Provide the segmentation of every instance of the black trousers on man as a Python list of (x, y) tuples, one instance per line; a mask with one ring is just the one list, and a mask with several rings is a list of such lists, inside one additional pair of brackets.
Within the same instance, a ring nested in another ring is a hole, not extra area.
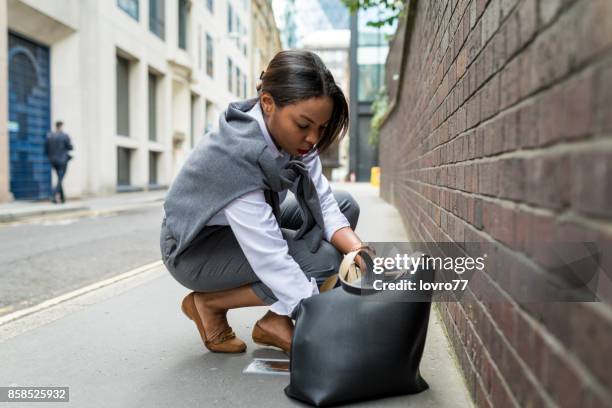
[(57, 202), (56, 198), (59, 193), (60, 199), (63, 204), (65, 200), (62, 183), (67, 169), (67, 163), (52, 163), (52, 166), (55, 171), (57, 175), (57, 184), (55, 188), (53, 188), (52, 193), (51, 202)]

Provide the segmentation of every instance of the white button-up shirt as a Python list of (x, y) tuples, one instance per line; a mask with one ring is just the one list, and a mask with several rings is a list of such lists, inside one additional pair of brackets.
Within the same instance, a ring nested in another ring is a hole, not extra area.
[[(266, 202), (263, 190), (256, 190), (240, 197), (231, 202), (208, 221), (207, 225), (229, 225), (255, 274), (277, 297), (278, 301), (271, 305), (270, 310), (280, 315), (289, 315), (298, 304), (300, 300), (319, 293), (315, 278), (308, 280), (295, 260), (289, 255), (287, 243), (283, 237), (277, 221), (273, 214), (271, 206)], [(341, 212), (333, 195), (328, 181), (322, 173), (321, 162), (316, 150), (300, 157), (306, 165), (319, 197), (325, 226), (324, 237), (328, 242), (337, 230), (350, 225), (346, 218)], [(281, 167), (290, 160), (290, 154), (277, 149), (266, 127), (259, 101), (247, 113), (257, 120), (266, 141)], [(279, 202), (283, 202), (288, 190), (279, 191)], [(294, 193), (297, 182), (290, 189)]]

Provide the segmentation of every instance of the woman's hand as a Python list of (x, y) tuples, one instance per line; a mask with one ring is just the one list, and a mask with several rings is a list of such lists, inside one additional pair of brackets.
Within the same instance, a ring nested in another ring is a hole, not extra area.
[(355, 258), (355, 263), (358, 268), (359, 268), (360, 272), (360, 276), (362, 276), (365, 272), (367, 268), (365, 261), (362, 259), (360, 255), (357, 255)]
[[(365, 245), (363, 242), (355, 233), (350, 227), (344, 227), (335, 232), (332, 237), (331, 241), (332, 245), (342, 253), (345, 254)], [(364, 274), (367, 267), (365, 261), (358, 254), (355, 258), (355, 263)]]

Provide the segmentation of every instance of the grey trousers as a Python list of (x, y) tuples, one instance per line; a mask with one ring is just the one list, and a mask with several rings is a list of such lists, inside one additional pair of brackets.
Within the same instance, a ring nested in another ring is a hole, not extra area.
[[(250, 284), (257, 296), (269, 305), (278, 300), (270, 289), (259, 280), (247, 260), (231, 228), (220, 226), (207, 226), (184, 252), (177, 258), (175, 266), (165, 264), (172, 276), (182, 285), (191, 290), (198, 292), (213, 292), (231, 289)], [(319, 286), (330, 276), (337, 273), (343, 255), (325, 239), (316, 253), (311, 253), (304, 241), (293, 239), (302, 222), (298, 204), (293, 194), (289, 193), (281, 205), (281, 231), (288, 244), (288, 251), (301, 268), (308, 279), (314, 277)], [(354, 230), (356, 227), (359, 215), (359, 206), (352, 196), (347, 192), (339, 190), (332, 192), (340, 209)], [(162, 236), (166, 235), (162, 230)]]

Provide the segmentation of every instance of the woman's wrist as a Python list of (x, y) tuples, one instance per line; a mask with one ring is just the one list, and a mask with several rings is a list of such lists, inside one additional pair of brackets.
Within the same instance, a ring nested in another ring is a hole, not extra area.
[(349, 253), (352, 252), (367, 248), (368, 246), (368, 245), (362, 242), (359, 243), (354, 245), (348, 250)]
[(339, 251), (344, 254), (351, 252), (351, 249), (356, 246), (362, 244), (362, 242), (359, 238), (349, 226), (340, 229), (335, 232), (331, 238), (331, 244)]
[(350, 248), (348, 252), (350, 253), (351, 252), (357, 251), (365, 249), (369, 250), (374, 253), (375, 253), (375, 250), (369, 244), (362, 242), (360, 244), (356, 244), (352, 247)]

